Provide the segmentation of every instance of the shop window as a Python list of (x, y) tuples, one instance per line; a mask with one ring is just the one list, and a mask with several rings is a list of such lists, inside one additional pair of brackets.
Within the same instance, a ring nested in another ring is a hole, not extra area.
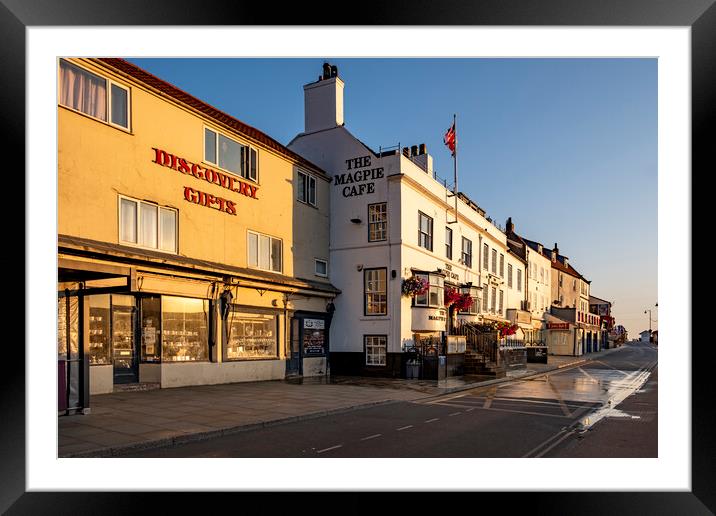
[(316, 181), (315, 177), (299, 171), (298, 173), (297, 188), (297, 199), (302, 202), (316, 207)]
[(315, 260), (315, 274), (318, 276), (323, 277), (327, 277), (328, 275), (328, 262), (324, 260), (316, 259)]
[(228, 361), (247, 359), (263, 359), (278, 358), (278, 318), (275, 312), (268, 312), (232, 305), (226, 321), (226, 331), (224, 337), (224, 359)]
[(142, 362), (161, 362), (161, 299), (158, 295), (151, 297), (141, 297), (141, 350), (140, 357)]
[(433, 219), (421, 212), (419, 212), (419, 233), (418, 244), (419, 246), (431, 251), (433, 250)]
[(415, 274), (415, 276), (428, 282), (429, 286), (428, 290), (423, 295), (416, 295), (414, 298), (414, 306), (444, 307), (444, 277), (437, 274), (422, 273), (420, 274)]
[(387, 344), (387, 335), (367, 335), (364, 337), (365, 341), (365, 347), (366, 365), (371, 366), (386, 366)]
[(280, 239), (254, 232), (248, 230), (248, 266), (256, 268), (276, 272), (282, 272), (282, 242)]
[(368, 204), (368, 241), (370, 242), (387, 240), (387, 203)]
[(129, 130), (129, 89), (126, 87), (88, 71), (61, 58), (59, 84), (60, 104), (96, 119)]
[(364, 269), (364, 292), (365, 302), (364, 315), (387, 315), (387, 268), (377, 268), (375, 269)]
[(169, 362), (208, 361), (208, 330), (209, 308), (208, 300), (176, 297), (162, 296), (162, 361)]
[(110, 353), (110, 298), (109, 294), (89, 296), (89, 357), (90, 365), (104, 365), (111, 364)]
[(258, 182), (258, 157), (257, 150), (250, 146), (242, 144), (222, 134), (205, 127), (204, 136), (204, 161), (215, 165), (225, 170), (233, 173), (243, 178)]
[(119, 196), (119, 239), (121, 243), (173, 253), (177, 253), (177, 210), (123, 196)]
[(468, 239), (462, 236), (462, 246), (461, 257), (463, 264), (467, 267), (472, 267), (472, 242)]

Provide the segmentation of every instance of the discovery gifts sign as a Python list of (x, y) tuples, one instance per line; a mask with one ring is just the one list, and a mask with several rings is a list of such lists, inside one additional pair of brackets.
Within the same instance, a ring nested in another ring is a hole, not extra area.
[[(252, 198), (257, 199), (258, 186), (252, 185), (247, 182), (242, 181), (228, 174), (216, 171), (210, 168), (206, 168), (158, 148), (152, 148), (154, 155), (153, 163), (166, 167), (197, 179), (206, 181), (236, 193)], [(237, 215), (235, 202), (228, 199), (210, 194), (185, 185), (184, 190), (184, 200), (218, 210), (231, 215)]]

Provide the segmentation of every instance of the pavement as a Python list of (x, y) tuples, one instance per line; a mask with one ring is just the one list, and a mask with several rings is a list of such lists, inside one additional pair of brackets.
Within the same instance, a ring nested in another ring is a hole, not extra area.
[(288, 380), (252, 382), (112, 393), (92, 396), (90, 413), (58, 417), (58, 457), (109, 457), (143, 449), (176, 445), (265, 427), (321, 417), (382, 404), (423, 399), (538, 375), (561, 368), (575, 366), (623, 349), (619, 347), (577, 357), (549, 355), (547, 364), (528, 363), (526, 368), (507, 371), (507, 377), (496, 379), (466, 376), (435, 381), (337, 376)]

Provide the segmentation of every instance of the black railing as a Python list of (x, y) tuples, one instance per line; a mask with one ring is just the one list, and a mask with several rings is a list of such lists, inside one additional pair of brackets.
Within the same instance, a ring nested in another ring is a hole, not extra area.
[(485, 361), (498, 362), (498, 344), (496, 331), (486, 332), (479, 331), (473, 324), (466, 322), (456, 324), (452, 329), (452, 334), (459, 335), (464, 335), (466, 338), (466, 352), (478, 353), (483, 356)]

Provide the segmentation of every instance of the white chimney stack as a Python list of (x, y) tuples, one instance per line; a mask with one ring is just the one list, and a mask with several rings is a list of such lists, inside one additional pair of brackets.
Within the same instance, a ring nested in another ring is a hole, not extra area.
[(337, 75), (337, 69), (333, 66), (333, 73), (326, 73), (324, 64), (324, 75), (318, 81), (304, 86), (305, 111), (305, 124), (304, 133), (311, 133), (344, 125), (343, 97), (344, 83)]

